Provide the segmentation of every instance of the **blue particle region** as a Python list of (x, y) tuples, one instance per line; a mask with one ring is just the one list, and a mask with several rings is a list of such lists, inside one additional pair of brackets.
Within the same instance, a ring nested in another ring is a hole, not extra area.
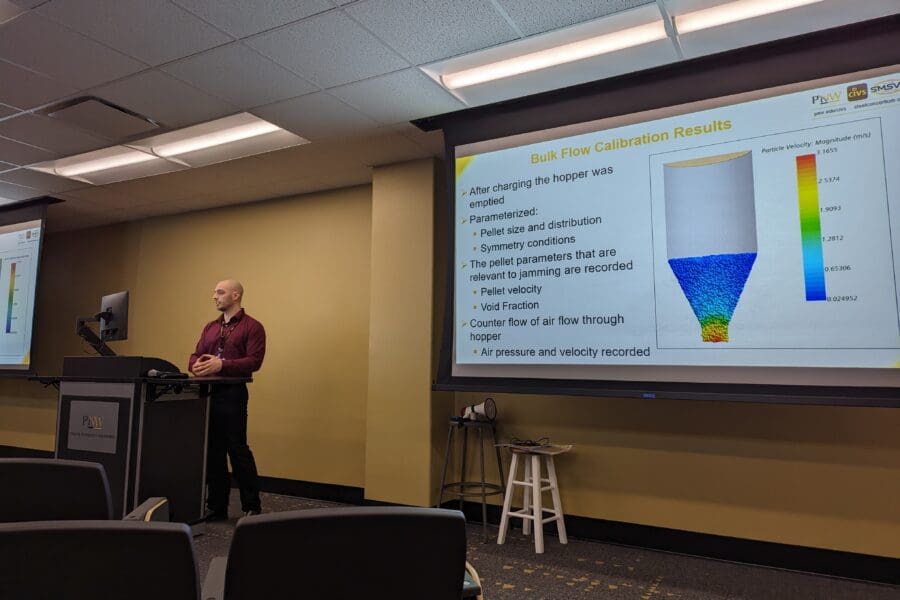
[(717, 322), (726, 324), (730, 321), (757, 256), (756, 252), (750, 253), (724, 254), (669, 259), (669, 264), (702, 328)]

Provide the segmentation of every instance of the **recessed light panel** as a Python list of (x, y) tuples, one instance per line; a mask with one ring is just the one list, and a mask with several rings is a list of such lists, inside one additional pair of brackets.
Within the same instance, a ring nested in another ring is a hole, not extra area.
[(248, 113), (239, 114), (113, 147), (28, 166), (29, 169), (99, 185), (217, 163), (307, 143), (307, 140)]

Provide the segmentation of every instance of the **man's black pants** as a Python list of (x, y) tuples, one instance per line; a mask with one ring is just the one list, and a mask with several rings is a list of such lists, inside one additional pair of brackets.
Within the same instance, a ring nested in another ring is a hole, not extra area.
[(247, 443), (247, 416), (248, 392), (245, 384), (213, 386), (210, 402), (210, 412), (207, 455), (207, 482), (208, 488), (207, 507), (215, 513), (223, 514), (227, 513), (230, 491), (230, 480), (227, 461), (229, 459), (240, 489), (241, 504), (244, 511), (261, 509), (258, 474), (253, 455)]

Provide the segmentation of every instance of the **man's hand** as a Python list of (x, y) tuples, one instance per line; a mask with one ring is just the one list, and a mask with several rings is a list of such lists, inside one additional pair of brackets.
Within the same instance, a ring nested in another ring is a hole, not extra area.
[(194, 375), (201, 377), (210, 376), (219, 373), (222, 368), (222, 360), (212, 355), (206, 354), (200, 356), (194, 364), (192, 371)]

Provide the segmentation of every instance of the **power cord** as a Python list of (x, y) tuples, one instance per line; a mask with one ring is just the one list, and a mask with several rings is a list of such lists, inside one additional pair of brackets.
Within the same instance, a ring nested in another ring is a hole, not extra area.
[(514, 446), (528, 447), (545, 446), (549, 445), (550, 439), (549, 437), (543, 437), (536, 440), (527, 439), (523, 439), (512, 437), (510, 440), (510, 444)]

